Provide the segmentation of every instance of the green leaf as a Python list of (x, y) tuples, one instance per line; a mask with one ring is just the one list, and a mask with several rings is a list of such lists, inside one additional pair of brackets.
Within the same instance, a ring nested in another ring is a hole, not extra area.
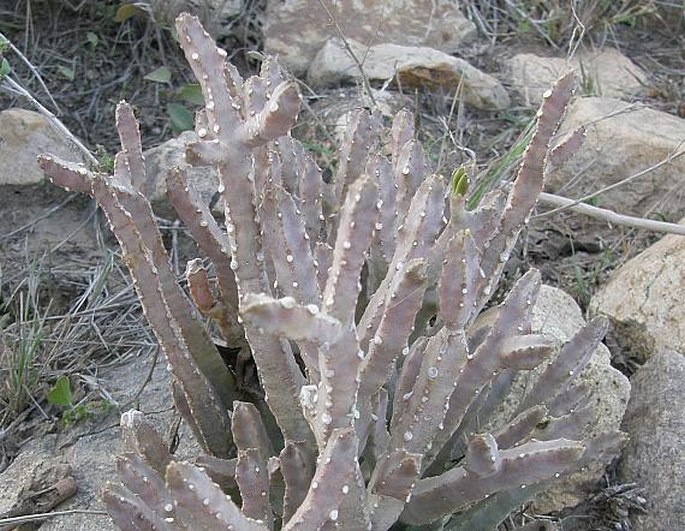
[(0, 79), (1, 79), (8, 75), (11, 71), (11, 67), (7, 59), (3, 58), (0, 61)]
[(62, 65), (58, 65), (57, 68), (60, 74), (68, 80), (73, 81), (75, 77), (75, 73), (74, 69)]
[(176, 132), (180, 132), (193, 129), (194, 125), (194, 113), (184, 106), (177, 103), (170, 103), (167, 107), (167, 112), (173, 127)]
[(47, 399), (49, 403), (65, 407), (70, 407), (72, 404), (72, 396), (69, 378), (65, 376), (61, 376), (57, 381), (52, 389), (47, 393)]
[(189, 83), (180, 87), (176, 92), (176, 96), (181, 100), (189, 104), (194, 105), (204, 105), (204, 100), (200, 84)]
[(91, 45), (93, 49), (95, 49), (99, 42), (99, 40), (98, 35), (91, 31), (86, 32), (86, 38), (87, 42)]
[(123, 4), (118, 8), (114, 17), (114, 21), (120, 23), (124, 22), (130, 18), (142, 12), (138, 7), (133, 4)]
[(163, 66), (158, 68), (144, 76), (144, 79), (155, 82), (160, 83), (169, 83), (171, 80), (171, 70), (167, 67)]

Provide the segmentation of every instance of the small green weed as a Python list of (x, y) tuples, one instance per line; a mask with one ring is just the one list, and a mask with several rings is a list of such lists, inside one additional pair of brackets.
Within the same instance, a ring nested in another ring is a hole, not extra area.
[(191, 130), (194, 128), (195, 109), (199, 108), (204, 102), (199, 84), (185, 84), (174, 90), (172, 80), (174, 76), (172, 70), (166, 66), (161, 66), (156, 68), (144, 76), (144, 80), (164, 87), (166, 88), (162, 91), (168, 102), (166, 105), (166, 110), (172, 130), (177, 135), (184, 131)]
[[(0, 405), (4, 411), (0, 424), (4, 424), (5, 417), (12, 417), (23, 411), (35, 393), (40, 371), (39, 356), (46, 334), (46, 319), (49, 312), (49, 306), (43, 310), (41, 303), (40, 263), (33, 262), (24, 281), (17, 287), (0, 309), (5, 325), (1, 330), (0, 363), (2, 378), (0, 384)], [(4, 332), (10, 327), (10, 321), (13, 330), (12, 339)]]
[(11, 67), (9, 62), (4, 56), (10, 48), (9, 41), (2, 37), (0, 37), (0, 83), (9, 75), (11, 71)]
[(195, 109), (200, 108), (204, 103), (201, 90), (200, 85), (195, 83), (188, 83), (181, 86), (170, 95), (171, 102), (167, 104), (167, 112), (174, 134), (178, 134), (185, 131), (194, 129)]
[(594, 196), (589, 197), (584, 201), (583, 202), (591, 206), (600, 207), (602, 202), (602, 198), (598, 195), (594, 195)]
[(62, 408), (61, 422), (64, 429), (83, 420), (90, 419), (100, 414), (107, 414), (113, 406), (108, 400), (97, 400), (85, 402), (74, 403), (70, 380), (65, 376), (61, 376), (56, 382), (47, 395), (47, 401), (51, 404), (58, 406)]
[(528, 124), (526, 128), (520, 135), (515, 144), (497, 161), (489, 165), (487, 171), (477, 179), (475, 187), (467, 202), (467, 208), (472, 209), (476, 208), (484, 195), (490, 190), (494, 188), (507, 172), (515, 167), (521, 159), (531, 139), (534, 129), (535, 120), (533, 119)]
[(584, 61), (580, 61), (579, 84), (579, 91), (581, 96), (601, 96), (601, 88), (598, 81), (582, 62)]
[(100, 172), (104, 173), (108, 173), (113, 172), (115, 163), (115, 159), (112, 155), (108, 153), (104, 146), (100, 145), (96, 145), (95, 156), (97, 158), (98, 162), (96, 169)]
[(611, 263), (615, 261), (612, 251), (608, 248), (603, 251), (599, 260), (592, 258), (591, 267), (583, 267), (578, 259), (574, 249), (572, 249), (574, 258), (573, 263), (573, 271), (575, 283), (570, 289), (571, 293), (582, 308), (587, 308), (593, 295), (603, 279), (603, 275)]
[(330, 147), (323, 144), (309, 141), (302, 141), (301, 143), (306, 150), (315, 155), (322, 155), (326, 157), (333, 157), (335, 154), (335, 150)]

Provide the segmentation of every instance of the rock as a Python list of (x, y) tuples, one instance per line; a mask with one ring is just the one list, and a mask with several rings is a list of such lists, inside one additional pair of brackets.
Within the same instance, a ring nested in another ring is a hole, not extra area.
[(647, 514), (637, 514), (633, 522), (635, 531), (670, 530), (681, 529), (685, 518), (685, 421), (685, 393), (683, 386), (685, 379), (685, 358), (682, 353), (665, 350), (655, 354), (634, 375), (631, 380), (633, 390), (622, 428), (630, 434), (630, 440), (619, 463), (618, 474), (619, 480), (625, 483), (636, 482), (644, 491), (644, 496), (647, 500)]
[[(584, 384), (592, 393), (590, 404), (597, 421), (584, 430), (583, 437), (589, 437), (618, 430), (630, 395), (630, 383), (624, 375), (610, 365), (610, 352), (601, 342), (585, 368), (571, 385)], [(551, 337), (561, 345), (571, 338), (578, 330), (586, 324), (581, 310), (572, 297), (559, 289), (543, 285), (533, 310), (532, 333), (539, 333)], [(536, 512), (542, 514), (577, 505), (595, 490), (595, 486), (602, 476), (608, 463), (594, 462), (552, 486), (536, 496), (534, 504)], [(534, 370), (517, 376), (505, 404), (497, 411), (489, 429), (501, 425), (501, 419), (510, 417), (546, 366), (544, 365)]]
[[(348, 38), (347, 43), (357, 57), (363, 57), (363, 74), (370, 80), (383, 82), (393, 79), (403, 88), (423, 87), (434, 90), (439, 88), (451, 94), (461, 89), (465, 103), (481, 109), (498, 110), (507, 108), (510, 103), (507, 92), (497, 79), (480, 71), (461, 58), (454, 57), (433, 48), (404, 46), (388, 43), (368, 47)], [(346, 82), (357, 82), (363, 79), (362, 74), (341, 39), (336, 37), (328, 40), (312, 62), (308, 74), (308, 82), (314, 86), (331, 86)]]
[(0, 167), (0, 185), (29, 185), (42, 183), (45, 176), (36, 163), (37, 155), (44, 153), (50, 153), (70, 161), (78, 162), (83, 161), (80, 151), (54, 129), (46, 117), (37, 112), (16, 108), (0, 111), (0, 159), (2, 163)]
[[(603, 314), (610, 318), (614, 327), (616, 340), (631, 358), (641, 362), (649, 358), (651, 353), (666, 349), (685, 353), (685, 309), (683, 305), (685, 298), (685, 238), (677, 235), (667, 235), (618, 269), (603, 288), (591, 300), (589, 310), (592, 314)], [(685, 217), (680, 223), (685, 223)]]
[(559, 76), (570, 68), (577, 73), (579, 81), (579, 93), (584, 96), (599, 96), (630, 100), (636, 95), (642, 92), (648, 82), (648, 75), (628, 58), (615, 49), (607, 48), (599, 52), (580, 52), (571, 59), (552, 57), (542, 57), (528, 53), (515, 55), (506, 62), (505, 67), (508, 72), (511, 87), (520, 93), (526, 105), (535, 106), (540, 104), (544, 92), (549, 89)]
[[(163, 216), (173, 212), (173, 208), (170, 204), (166, 194), (166, 174), (173, 166), (180, 166), (186, 168), (193, 184), (208, 205), (218, 188), (218, 178), (213, 167), (209, 166), (197, 167), (190, 166), (185, 160), (185, 151), (188, 143), (200, 141), (194, 131), (185, 131), (178, 136), (167, 141), (154, 148), (146, 150), (144, 154), (147, 174), (147, 182), (143, 192), (158, 213)], [(215, 209), (217, 214), (224, 215), (220, 202), (216, 202)]]
[(350, 0), (343, 2), (325, 2), (336, 23), (331, 23), (329, 16), (319, 0), (270, 0), (268, 4), (264, 49), (266, 54), (278, 54), (281, 64), (297, 75), (304, 74), (317, 53), (329, 38), (339, 36), (338, 27), (345, 37), (356, 41), (367, 47), (381, 42), (394, 43), (410, 46), (428, 46), (449, 53), (455, 53), (463, 43), (475, 37), (476, 33), (475, 25), (463, 16), (453, 2), (445, 0), (394, 0), (390, 2), (377, 2), (369, 0)]
[[(73, 448), (67, 450), (65, 457), (58, 457), (70, 463), (78, 489), (77, 493), (54, 510), (58, 511), (81, 510), (86, 511), (105, 511), (105, 506), (101, 500), (100, 491), (105, 482), (115, 478), (115, 456), (123, 450), (119, 441), (119, 429), (110, 429), (100, 434), (81, 439), (75, 444), (80, 453), (74, 454)], [(41, 526), (41, 530), (66, 531), (77, 529), (84, 531), (114, 531), (118, 529), (107, 514), (90, 513), (84, 512), (50, 518)], [(41, 459), (58, 459), (50, 456), (58, 452), (59, 436), (52, 435), (32, 442), (22, 451), (17, 460), (26, 456), (37, 456)], [(10, 481), (14, 481), (14, 473), (8, 469), (3, 475)]]
[[(645, 108), (631, 109), (629, 104), (615, 99), (591, 97), (577, 99), (572, 105), (560, 129), (559, 138), (583, 124), (587, 126), (587, 137), (578, 152), (562, 167), (551, 172), (547, 179), (546, 190), (568, 197), (577, 198), (617, 183), (663, 161), (678, 151), (682, 152), (685, 139), (685, 121), (669, 114)], [(680, 192), (685, 184), (685, 156), (680, 156), (661, 166), (598, 196), (598, 206), (629, 215), (643, 216), (655, 211), (670, 219), (678, 219), (685, 215), (685, 204), (681, 199)]]
[[(71, 473), (71, 467), (58, 457), (52, 457), (43, 440), (38, 444), (31, 444), (32, 448), (23, 451), (0, 476), (0, 511), (0, 519), (38, 512), (46, 512), (53, 509), (62, 502), (72, 497), (75, 493), (77, 488), (76, 483)], [(48, 438), (54, 444), (53, 436)]]

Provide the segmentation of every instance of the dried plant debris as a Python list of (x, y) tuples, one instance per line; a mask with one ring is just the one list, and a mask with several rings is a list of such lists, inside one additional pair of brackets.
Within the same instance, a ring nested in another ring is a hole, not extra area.
[[(39, 163), (55, 184), (92, 195), (104, 211), (120, 243), (145, 312), (164, 351), (173, 379), (174, 401), (206, 452), (195, 464), (175, 461), (140, 412), (130, 411), (121, 418), (127, 450), (118, 463), (121, 484), (109, 484), (103, 492), (109, 512), (121, 529), (388, 529), (396, 525), (457, 529), (494, 527), (535, 493), (593, 460), (610, 460), (622, 442), (620, 432), (583, 439), (583, 428), (594, 420), (569, 385), (587, 362), (607, 326), (596, 319), (572, 339), (546, 368), (528, 400), (490, 433), (479, 431), (507, 394), (513, 373), (535, 369), (556, 350), (548, 338), (531, 332), (531, 313), (542, 281), (534, 269), (522, 276), (484, 324), (478, 317), (492, 296), (521, 228), (526, 224), (542, 187), (550, 141), (572, 95), (573, 77), (566, 74), (545, 97), (516, 179), (507, 191), (488, 192), (476, 208), (466, 208), (465, 187), (431, 172), (408, 115), (400, 112), (386, 136), (376, 115), (360, 109), (350, 122), (332, 183), (325, 182), (321, 172), (289, 132), (298, 117), (299, 93), (269, 58), (258, 75), (244, 80), (194, 17), (182, 15), (176, 20), (180, 43), (202, 88), (206, 105), (195, 121), (199, 141), (187, 149), (187, 162), (216, 167), (225, 214), (225, 232), (201, 202), (181, 167), (168, 174), (173, 205), (217, 273), (215, 284), (199, 262), (188, 264), (189, 297), (175, 281), (148, 202), (138, 189), (146, 180), (137, 128), (127, 103), (120, 103), (117, 122), (122, 144), (113, 175), (98, 174), (45, 154)], [(238, 402), (236, 375), (225, 366), (199, 315), (214, 320), (226, 343), (252, 353), (265, 398)]]

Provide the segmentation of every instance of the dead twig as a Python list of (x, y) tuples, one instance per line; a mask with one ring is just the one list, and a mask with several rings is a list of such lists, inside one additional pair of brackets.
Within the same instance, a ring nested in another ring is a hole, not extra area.
[(617, 213), (613, 211), (589, 205), (575, 200), (552, 194), (543, 192), (538, 197), (540, 202), (553, 205), (559, 207), (550, 211), (534, 216), (534, 218), (539, 218), (566, 209), (598, 219), (606, 221), (613, 224), (649, 230), (657, 232), (676, 234), (685, 236), (685, 225), (646, 219)]
[(54, 107), (57, 112), (61, 114), (61, 109), (53, 97), (42, 77), (36, 68), (16, 46), (0, 31), (0, 40), (5, 41), (14, 54), (18, 56), (20, 60), (24, 63), (36, 79)]
[(85, 514), (103, 516), (109, 516), (106, 511), (89, 510), (77, 509), (71, 510), (57, 511), (34, 514), (0, 519), (0, 526), (15, 526), (26, 523), (44, 520), (59, 516), (66, 516), (78, 514)]
[(44, 106), (28, 91), (17, 82), (9, 77), (3, 78), (3, 84), (7, 84), (10, 90), (19, 95), (25, 98), (42, 114), (46, 117), (51, 125), (61, 134), (80, 150), (88, 161), (96, 166), (100, 163), (85, 145), (48, 109)]

